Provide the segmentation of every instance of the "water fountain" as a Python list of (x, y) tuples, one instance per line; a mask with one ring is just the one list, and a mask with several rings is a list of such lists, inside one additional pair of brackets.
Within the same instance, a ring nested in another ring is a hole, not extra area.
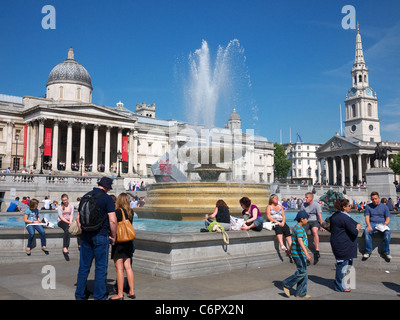
[[(229, 137), (229, 142), (220, 143), (218, 134), (216, 139), (213, 135), (215, 117), (217, 109), (221, 104), (220, 99), (227, 94), (232, 96), (237, 75), (235, 68), (237, 64), (235, 59), (240, 55), (244, 60), (243, 51), (238, 40), (232, 40), (226, 48), (219, 47), (214, 67), (212, 66), (207, 41), (202, 41), (202, 47), (189, 56), (190, 77), (185, 88), (185, 97), (189, 112), (189, 121), (196, 125), (202, 125), (202, 129), (207, 130), (209, 134), (208, 138), (195, 141), (188, 141), (182, 149), (188, 163), (186, 173), (190, 176), (197, 174), (201, 180), (185, 182), (155, 183), (148, 187), (148, 195), (145, 207), (137, 210), (138, 218), (148, 218), (178, 220), (198, 220), (203, 219), (205, 214), (213, 212), (217, 200), (222, 199), (228, 204), (232, 215), (240, 214), (242, 209), (239, 204), (239, 199), (246, 195), (264, 212), (269, 196), (269, 185), (265, 184), (248, 182), (235, 182), (231, 177), (227, 179), (232, 172), (233, 162), (243, 157), (246, 153), (246, 141), (242, 142), (242, 132), (238, 133), (226, 129), (224, 135)], [(225, 172), (225, 181), (219, 177)], [(201, 166), (194, 167), (197, 163)], [(166, 161), (171, 165), (172, 161)]]

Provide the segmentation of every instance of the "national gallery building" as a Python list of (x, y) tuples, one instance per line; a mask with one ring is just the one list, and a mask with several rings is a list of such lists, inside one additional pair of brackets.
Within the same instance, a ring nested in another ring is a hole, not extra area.
[[(129, 110), (120, 102), (114, 107), (102, 106), (92, 103), (92, 87), (91, 78), (87, 70), (74, 59), (74, 52), (71, 47), (68, 52), (68, 58), (54, 67), (50, 73), (47, 81), (45, 98), (28, 96), (18, 97), (0, 94), (0, 169), (38, 173), (41, 169), (47, 173), (50, 169), (55, 174), (80, 174), (89, 175), (101, 173), (107, 175), (120, 173), (122, 177), (152, 178), (151, 166), (167, 153), (177, 155), (175, 165), (183, 172), (196, 166), (181, 155), (189, 143), (193, 144), (193, 136), (198, 136), (198, 141), (211, 139), (202, 133), (204, 128), (180, 121), (157, 119), (155, 104), (137, 103), (135, 112)], [(273, 143), (263, 137), (255, 136), (247, 132), (242, 132), (240, 116), (234, 109), (224, 128), (216, 128), (216, 132), (218, 145), (226, 145), (239, 144), (244, 151), (241, 157), (219, 164), (230, 171), (221, 175), (219, 180), (230, 181), (249, 181), (271, 183), (274, 179), (273, 175), (274, 151)], [(197, 173), (190, 173), (189, 179), (198, 180)]]

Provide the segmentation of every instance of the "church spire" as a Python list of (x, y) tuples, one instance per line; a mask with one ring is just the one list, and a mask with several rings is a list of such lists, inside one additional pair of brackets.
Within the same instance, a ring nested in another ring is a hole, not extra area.
[(357, 29), (356, 44), (355, 59), (354, 66), (361, 64), (365, 64), (362, 45), (361, 36), (359, 32), (359, 23), (357, 23)]

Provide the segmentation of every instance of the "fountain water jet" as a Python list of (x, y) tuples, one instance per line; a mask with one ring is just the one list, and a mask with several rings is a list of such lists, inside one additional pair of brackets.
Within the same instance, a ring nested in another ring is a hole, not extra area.
[[(199, 174), (201, 181), (191, 182), (157, 183), (149, 185), (146, 206), (135, 210), (139, 218), (151, 218), (177, 220), (198, 220), (203, 219), (205, 214), (213, 212), (217, 200), (222, 199), (228, 204), (232, 215), (239, 214), (242, 210), (239, 204), (239, 199), (246, 196), (263, 211), (267, 204), (269, 196), (269, 185), (260, 183), (240, 182), (218, 182), (221, 173), (229, 173), (233, 169), (217, 167), (217, 163), (231, 164), (245, 154), (241, 136), (240, 143), (236, 141), (233, 132), (229, 132), (232, 146), (227, 146), (220, 143), (214, 143), (213, 139), (205, 139), (203, 145), (188, 143), (185, 147), (188, 153), (195, 154), (192, 164), (201, 164), (200, 167), (188, 169), (186, 172)], [(190, 121), (195, 124), (201, 124), (212, 132), (217, 108), (221, 105), (221, 98), (229, 93), (232, 98), (236, 95), (234, 84), (235, 80), (237, 63), (235, 63), (235, 56), (243, 56), (243, 51), (238, 40), (232, 40), (226, 48), (219, 47), (214, 68), (212, 68), (209, 50), (207, 42), (203, 40), (202, 47), (189, 56), (190, 77), (185, 92), (185, 99), (190, 111)]]

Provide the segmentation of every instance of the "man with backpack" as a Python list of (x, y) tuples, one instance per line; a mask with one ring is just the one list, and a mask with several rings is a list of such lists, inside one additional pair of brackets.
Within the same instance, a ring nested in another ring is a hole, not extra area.
[(112, 179), (107, 177), (102, 177), (98, 183), (98, 187), (83, 196), (80, 202), (78, 210), (77, 221), (78, 225), (81, 230), (81, 237), (80, 258), (75, 297), (78, 300), (87, 299), (85, 292), (88, 277), (93, 259), (95, 260), (95, 274), (93, 296), (95, 300), (104, 300), (107, 298), (106, 287), (106, 282), (108, 267), (109, 245), (115, 243), (117, 222), (114, 202), (111, 197), (107, 194), (112, 188)]

